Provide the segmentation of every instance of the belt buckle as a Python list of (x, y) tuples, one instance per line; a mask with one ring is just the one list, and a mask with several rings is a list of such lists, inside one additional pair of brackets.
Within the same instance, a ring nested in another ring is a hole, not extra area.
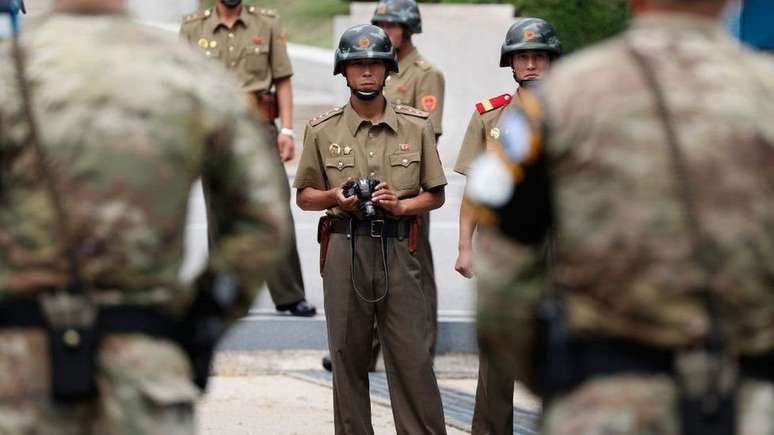
[(370, 236), (373, 238), (381, 238), (384, 227), (385, 220), (371, 220), (370, 223)]

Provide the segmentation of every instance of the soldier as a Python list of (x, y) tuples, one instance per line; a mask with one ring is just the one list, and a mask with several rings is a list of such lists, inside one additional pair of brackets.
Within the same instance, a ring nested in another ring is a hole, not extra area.
[[(542, 88), (544, 104), (525, 104), (526, 115), (514, 115), (498, 153), (484, 156), (471, 168), (471, 185), (498, 184), (497, 192), (471, 188), (471, 196), (485, 206), (480, 215), (495, 233), (482, 234), (479, 329), (484, 345), (506, 361), (544, 398), (543, 434), (761, 434), (774, 432), (774, 329), (771, 321), (774, 308), (771, 267), (774, 262), (774, 173), (770, 170), (774, 164), (774, 65), (733, 41), (718, 22), (724, 0), (632, 0), (635, 20), (625, 34), (564, 61), (553, 69)], [(504, 173), (516, 183), (504, 183), (485, 174)], [(554, 241), (545, 245), (548, 233)]]
[[(411, 36), (422, 32), (422, 23), (419, 8), (414, 0), (385, 0), (378, 3), (372, 18), (372, 24), (379, 26), (386, 32), (397, 52), (399, 71), (388, 76), (383, 95), (393, 104), (406, 105), (429, 112), (437, 139), (442, 135), (442, 119), (444, 96), (444, 76), (434, 66), (423, 58), (413, 44)], [(429, 343), (431, 353), (435, 353), (437, 337), (437, 290), (434, 273), (434, 265), (430, 241), (429, 214), (421, 217), (420, 236), (417, 253), (422, 269), (422, 281), (423, 291), (429, 305), (431, 332)], [(377, 335), (375, 333), (372, 348), (372, 361), (370, 370), (375, 371), (380, 347)], [(323, 366), (330, 371), (331, 365), (329, 357), (324, 357)]]
[[(283, 252), (280, 248), (290, 240), (277, 167), (267, 164), (275, 153), (239, 96), (237, 84), (214, 65), (160, 34), (131, 22), (123, 0), (55, 0), (53, 12), (21, 41), (25, 60), (7, 42), (0, 46), (0, 160), (0, 365), (0, 434), (194, 434), (194, 404), (199, 394), (192, 377), (203, 387), (209, 363), (201, 364), (200, 351), (229, 324), (245, 314), (271, 266)], [(192, 183), (202, 175), (217, 228), (206, 271), (187, 281), (180, 278), (188, 198)]]
[(332, 357), (335, 425), (337, 434), (372, 434), (368, 378), (374, 321), (382, 344), (397, 433), (446, 434), (439, 391), (433, 370), (429, 346), (428, 307), (422, 293), (419, 260), (415, 257), (418, 235), (417, 216), (442, 206), (444, 199), (445, 176), (436, 148), (434, 131), (427, 113), (404, 105), (390, 105), (381, 93), (388, 73), (399, 71), (395, 51), (384, 31), (372, 24), (349, 28), (342, 36), (336, 52), (334, 74), (344, 75), (352, 94), (349, 102), (311, 120), (306, 130), (303, 150), (294, 185), (298, 189), (297, 202), (303, 210), (328, 210), (320, 225), (321, 261), (329, 345)]
[[(498, 146), (501, 133), (500, 120), (504, 112), (518, 106), (522, 89), (533, 86), (543, 79), (553, 61), (561, 55), (561, 43), (553, 26), (547, 21), (537, 18), (524, 18), (510, 26), (501, 49), (500, 67), (511, 69), (518, 86), (515, 95), (507, 93), (478, 103), (470, 121), (454, 170), (463, 175), (467, 175), (473, 161), (488, 149)], [(515, 375), (500, 367), (482, 351), (479, 355), (479, 373), (472, 432), (476, 434), (511, 434), (513, 430), (513, 400)], [(471, 265), (473, 237), (477, 225), (473, 209), (469, 201), (462, 201), (460, 211), (459, 251), (455, 269), (466, 278), (474, 277)]]
[[(258, 110), (266, 121), (268, 130), (277, 147), (281, 161), (286, 162), (292, 160), (295, 152), (293, 128), (291, 77), (293, 73), (286, 47), (287, 42), (276, 11), (243, 5), (241, 0), (218, 0), (216, 6), (184, 17), (180, 32), (183, 39), (196, 46), (203, 55), (219, 62), (235, 74), (252, 105)], [(310, 317), (316, 315), (316, 308), (306, 301), (300, 262), (294, 232), (291, 247), (286, 256), (267, 279), (267, 286), (278, 311), (288, 311), (294, 316)], [(278, 132), (274, 121), (279, 115), (281, 127)], [(283, 183), (287, 184), (287, 174), (282, 174)], [(286, 219), (293, 224), (292, 214), (288, 214)], [(289, 185), (285, 195), (290, 202)], [(278, 161), (283, 173), (285, 167)]]

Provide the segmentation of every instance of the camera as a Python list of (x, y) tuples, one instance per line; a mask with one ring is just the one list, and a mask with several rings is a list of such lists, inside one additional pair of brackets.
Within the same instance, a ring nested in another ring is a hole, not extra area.
[(360, 178), (353, 182), (348, 183), (344, 186), (343, 191), (344, 196), (348, 198), (354, 196), (356, 196), (359, 202), (359, 207), (361, 211), (366, 218), (371, 218), (377, 215), (376, 207), (372, 200), (372, 196), (375, 191), (376, 186), (380, 184), (380, 181), (368, 176), (360, 177)]

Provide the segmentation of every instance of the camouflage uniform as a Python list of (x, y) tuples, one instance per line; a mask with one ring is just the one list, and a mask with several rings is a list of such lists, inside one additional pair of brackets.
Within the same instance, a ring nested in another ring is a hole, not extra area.
[[(230, 312), (229, 323), (246, 313), (271, 264), (283, 250), (265, 247), (285, 245), (289, 234), (276, 167), (266, 164), (275, 154), (240, 101), (237, 84), (225, 78), (221, 70), (163, 35), (137, 26), (126, 16), (71, 15), (50, 14), (23, 41), (27, 55), (29, 76), (49, 167), (65, 206), (65, 215), (75, 239), (85, 291), (102, 307), (120, 305), (159, 307), (177, 318), (183, 316), (194, 296), (194, 287), (180, 278), (188, 198), (192, 183), (203, 175), (220, 234), (210, 253), (209, 268), (214, 272), (234, 275), (244, 284), (239, 305)], [(178, 343), (139, 334), (108, 334), (97, 351), (99, 398), (69, 406), (51, 400), (47, 337), (40, 328), (0, 330), (0, 433), (12, 435), (48, 433), (67, 434), (190, 434), (194, 432), (193, 406), (199, 392), (191, 381), (191, 365)], [(0, 155), (2, 162), (0, 200), (0, 305), (36, 296), (45, 290), (63, 288), (69, 281), (66, 257), (59, 252), (54, 213), (43, 182), (36, 172), (12, 62), (0, 63)], [(11, 59), (8, 44), (0, 45), (0, 58)]]
[[(544, 152), (531, 148), (550, 162), (559, 235), (552, 281), (565, 300), (570, 337), (587, 340), (624, 340), (638, 347), (668, 351), (695, 344), (707, 335), (710, 323), (700, 298), (688, 289), (697, 288), (704, 273), (691, 255), (682, 206), (677, 197), (663, 125), (655, 108), (654, 96), (626, 48), (627, 43), (647, 58), (660, 80), (686, 155), (690, 183), (695, 187), (698, 212), (724, 260), (713, 282), (721, 301), (721, 322), (732, 350), (742, 357), (759, 358), (774, 351), (772, 268), (774, 261), (774, 210), (771, 206), (774, 157), (774, 126), (769, 119), (774, 110), (774, 67), (769, 59), (758, 58), (732, 41), (716, 21), (696, 16), (651, 14), (639, 17), (625, 35), (564, 61), (553, 70), (544, 85), (547, 131)], [(632, 373), (588, 378), (575, 388), (560, 394), (545, 410), (543, 434), (679, 434), (676, 385), (669, 375)], [(535, 304), (546, 281), (541, 250), (492, 234), (481, 242), (480, 331), (490, 348), (500, 349), (522, 375), (529, 375)], [(770, 373), (767, 380), (745, 375), (744, 368), (739, 397), (740, 435), (774, 433), (774, 386)]]

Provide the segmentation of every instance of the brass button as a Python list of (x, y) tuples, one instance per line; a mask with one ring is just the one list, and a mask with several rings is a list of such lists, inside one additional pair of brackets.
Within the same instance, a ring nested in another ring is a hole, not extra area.
[(235, 48), (234, 46), (229, 46), (229, 51), (232, 52), (236, 49)]
[(259, 47), (255, 47), (254, 50), (255, 53), (260, 53), (260, 49)]
[(371, 172), (370, 175), (371, 177), (375, 177), (376, 176), (375, 172)]
[(408, 160), (407, 159), (403, 159), (402, 162), (402, 163), (404, 166), (408, 164)]
[(77, 331), (72, 329), (68, 329), (63, 335), (63, 339), (65, 344), (70, 347), (77, 347), (81, 344), (81, 339), (80, 335)]
[(206, 17), (209, 17), (211, 15), (211, 11), (210, 10), (206, 10), (204, 13), (205, 18)]
[(237, 61), (232, 61), (231, 64), (232, 67), (235, 67), (237, 63), (235, 62)]
[(339, 169), (343, 168), (343, 164), (344, 166), (343, 162), (339, 161), (338, 163), (338, 167)]
[(400, 110), (401, 108), (402, 110), (402, 107), (399, 103), (397, 106), (396, 104), (396, 109)]
[(206, 56), (210, 57), (211, 56), (211, 52), (209, 50), (205, 52)]
[(228, 39), (229, 38), (233, 39), (235, 35), (233, 33), (229, 33), (228, 35)]
[(375, 155), (376, 154), (372, 151), (373, 152), (369, 152), (369, 157), (373, 158)]

